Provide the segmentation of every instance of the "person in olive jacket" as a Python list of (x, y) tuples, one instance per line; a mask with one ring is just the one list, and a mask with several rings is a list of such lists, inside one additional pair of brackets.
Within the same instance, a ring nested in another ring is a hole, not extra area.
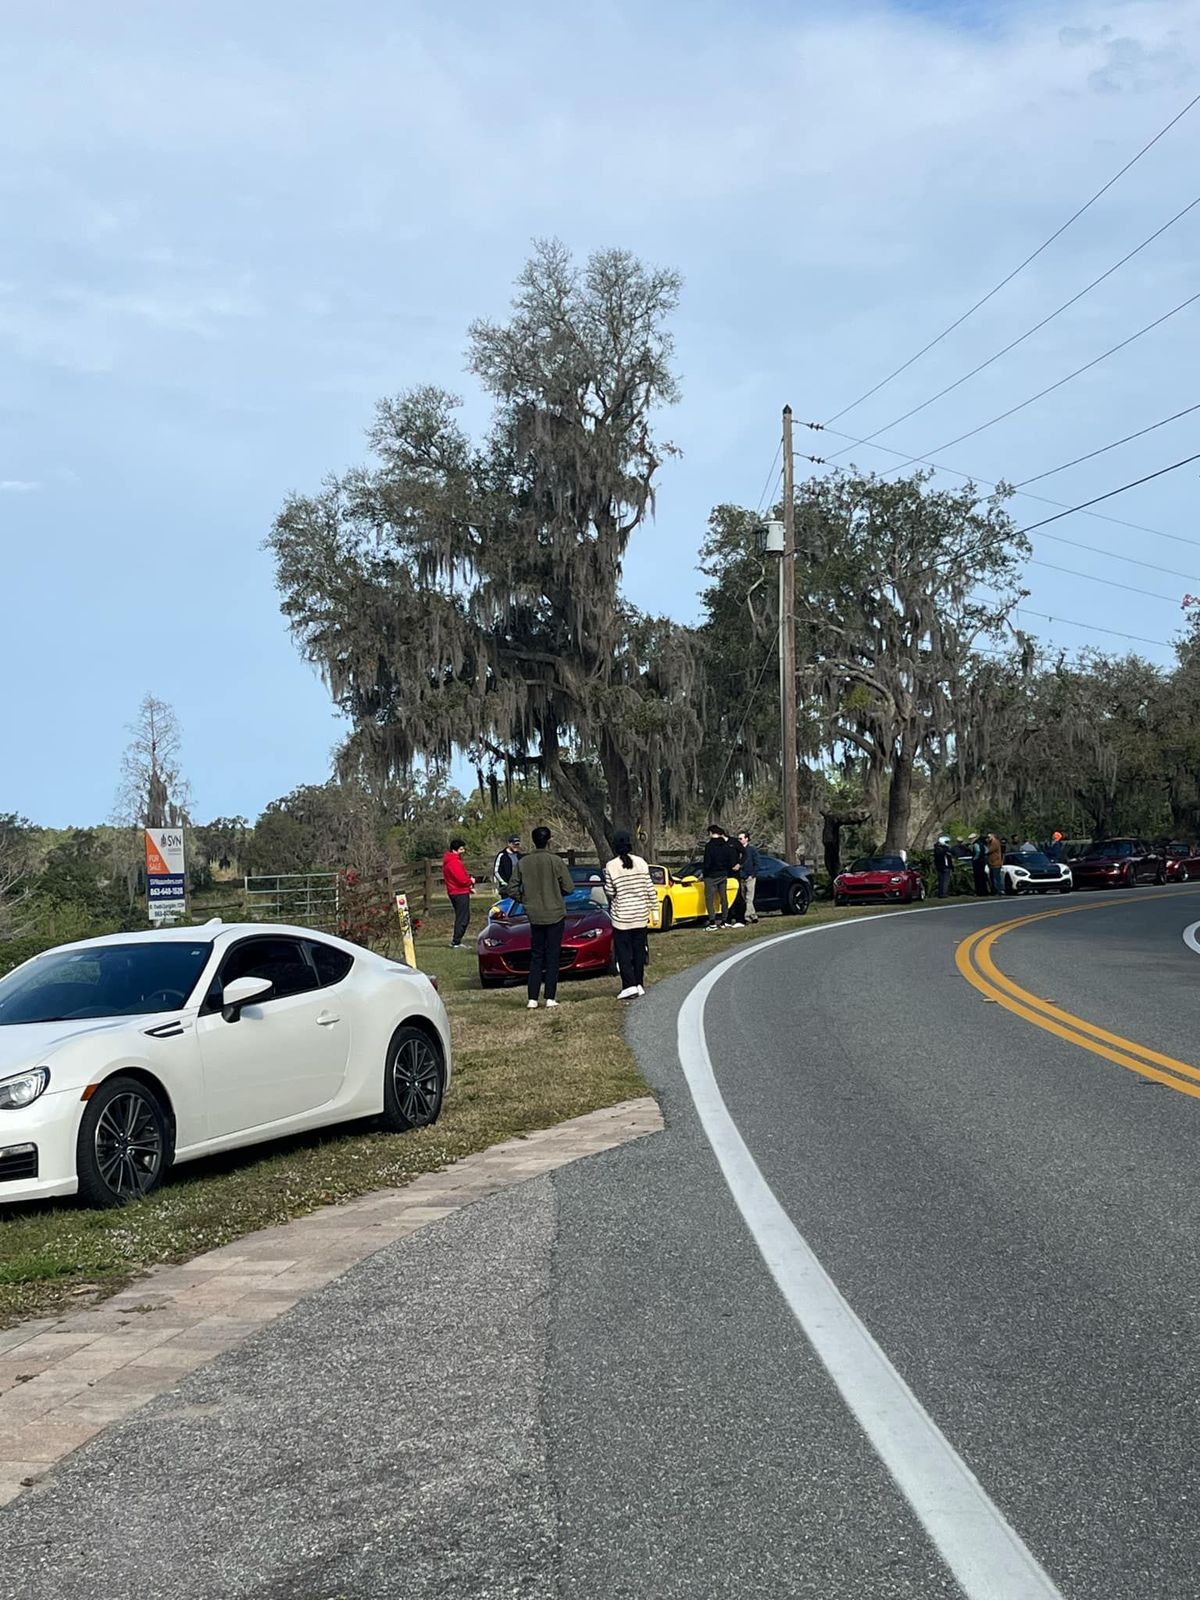
[(547, 1008), (558, 1007), (556, 998), (567, 898), (576, 887), (562, 858), (548, 850), (551, 834), (547, 827), (539, 826), (532, 831), (533, 851), (520, 858), (509, 887), (512, 897), (523, 905), (531, 929), (531, 960), (528, 984), (528, 1009), (537, 1009), (543, 984)]

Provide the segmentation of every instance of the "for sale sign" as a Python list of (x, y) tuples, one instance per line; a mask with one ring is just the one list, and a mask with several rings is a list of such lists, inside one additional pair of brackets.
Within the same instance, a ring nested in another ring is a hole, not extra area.
[(169, 921), (183, 915), (186, 909), (186, 883), (183, 832), (181, 828), (146, 828), (145, 838), (149, 917), (152, 922)]

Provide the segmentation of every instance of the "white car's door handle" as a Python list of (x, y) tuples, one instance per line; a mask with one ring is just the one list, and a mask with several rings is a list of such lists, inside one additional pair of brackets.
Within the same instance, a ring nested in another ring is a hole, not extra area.
[(319, 1026), (330, 1026), (339, 1022), (340, 1018), (338, 1014), (328, 1011), (324, 1011), (318, 1015), (316, 1021)]

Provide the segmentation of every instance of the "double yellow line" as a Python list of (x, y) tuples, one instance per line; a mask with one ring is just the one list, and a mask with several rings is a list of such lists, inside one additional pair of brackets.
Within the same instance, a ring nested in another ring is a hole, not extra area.
[(996, 943), (1009, 932), (1050, 918), (1137, 902), (1110, 901), (1034, 914), (980, 930), (956, 947), (956, 964), (962, 976), (986, 997), (1044, 1030), (1144, 1077), (1200, 1099), (1200, 1068), (1172, 1058), (1082, 1019), (1017, 984), (999, 969), (991, 954)]

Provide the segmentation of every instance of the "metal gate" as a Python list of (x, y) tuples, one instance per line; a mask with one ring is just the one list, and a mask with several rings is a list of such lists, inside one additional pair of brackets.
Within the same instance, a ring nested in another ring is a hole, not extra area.
[(328, 932), (337, 932), (340, 908), (339, 876), (334, 872), (246, 876), (244, 882), (246, 913), (250, 921), (290, 923)]

